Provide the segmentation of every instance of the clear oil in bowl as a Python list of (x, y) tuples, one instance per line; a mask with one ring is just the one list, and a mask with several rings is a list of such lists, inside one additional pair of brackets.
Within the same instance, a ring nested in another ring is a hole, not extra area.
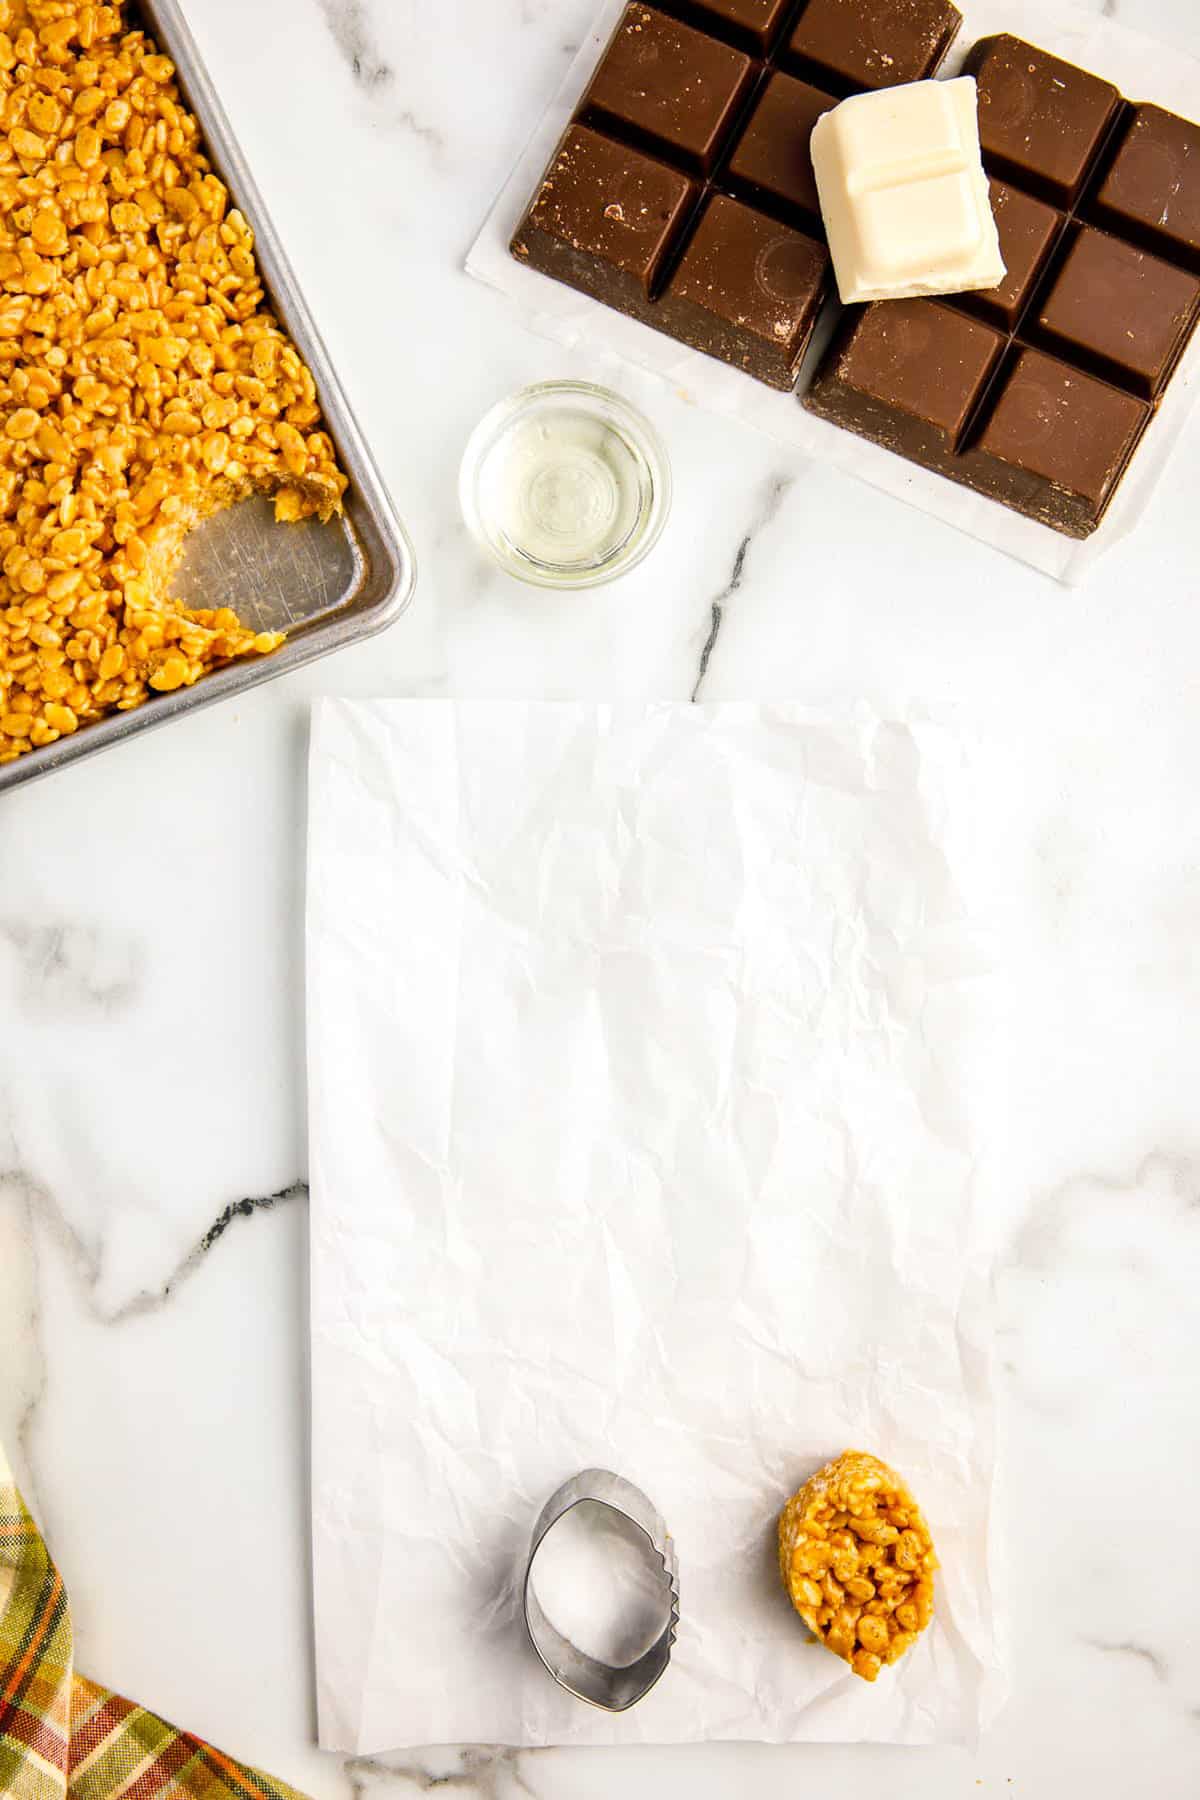
[(473, 435), (464, 458), (460, 486), (464, 514), (476, 537), (510, 573), (541, 585), (565, 587), (596, 585), (629, 570), (648, 552), (660, 533), (669, 508), (670, 478), (665, 452), (648, 422), (618, 396), (583, 383), (547, 383), (523, 391), (489, 412)]

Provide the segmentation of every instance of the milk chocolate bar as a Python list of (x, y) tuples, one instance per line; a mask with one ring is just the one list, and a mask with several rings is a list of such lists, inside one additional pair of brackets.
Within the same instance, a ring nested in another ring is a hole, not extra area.
[(830, 283), (829, 260), (807, 145), (814, 120), (849, 94), (933, 75), (961, 26), (961, 15), (947, 0), (724, 0), (668, 0), (663, 6), (628, 5), (512, 242), (514, 257), (784, 391), (794, 386)]
[(1007, 275), (999, 289), (943, 299), (881, 303), (849, 312), (804, 401), (809, 410), (1075, 538), (1087, 537), (1103, 517), (1200, 318), (1200, 129), (1154, 106), (1128, 104), (1112, 84), (1011, 36), (981, 40), (966, 63), (978, 80), (980, 132)]

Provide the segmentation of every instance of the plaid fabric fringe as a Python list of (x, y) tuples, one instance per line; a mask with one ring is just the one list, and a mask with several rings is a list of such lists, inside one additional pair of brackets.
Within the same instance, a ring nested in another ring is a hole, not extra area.
[(24, 1505), (0, 1447), (0, 1795), (15, 1800), (183, 1800), (304, 1800), (294, 1789), (223, 1755), (211, 1746), (75, 1673), (70, 1608), (63, 1584), (37, 1528)]

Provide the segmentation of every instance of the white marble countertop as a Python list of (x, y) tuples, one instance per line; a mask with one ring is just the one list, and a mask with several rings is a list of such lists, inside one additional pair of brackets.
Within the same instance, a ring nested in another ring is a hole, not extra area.
[[(678, 499), (664, 544), (633, 578), (589, 598), (540, 597), (482, 566), (456, 517), (455, 466), (468, 429), (487, 404), (523, 382), (568, 372), (612, 380), (612, 370), (549, 346), (458, 270), (466, 246), (584, 31), (593, 0), (188, 0), (195, 32), (418, 549), (423, 574), (414, 611), (385, 638), (8, 797), (0, 809), (0, 1430), (71, 1588), (82, 1667), (322, 1799), (430, 1792), (584, 1800), (609, 1794), (786, 1795), (959, 1797), (974, 1792), (1121, 1800), (1147, 1783), (1168, 1800), (1200, 1792), (1200, 1407), (1200, 1125), (1200, 638), (1195, 545), (1200, 419), (1194, 420), (1141, 527), (1076, 590), (1065, 590), (875, 493), (685, 406), (648, 378), (619, 374), (672, 446)], [(314, 1750), (307, 1547), (304, 1149), (300, 938), (306, 706), (314, 692), (688, 697), (703, 670), (702, 695), (954, 703), (1003, 749), (1011, 773), (994, 840), (1014, 1020), (1012, 1129), (1021, 1177), (1000, 1278), (1014, 1699), (978, 1752), (726, 1747), (650, 1752), (445, 1752), (345, 1765)], [(1108, 0), (1107, 10), (1200, 53), (1195, 0)]]

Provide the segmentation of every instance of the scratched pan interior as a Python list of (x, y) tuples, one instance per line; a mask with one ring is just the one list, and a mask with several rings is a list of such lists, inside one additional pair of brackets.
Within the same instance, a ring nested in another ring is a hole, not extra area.
[(192, 532), (172, 592), (195, 606), (230, 606), (257, 629), (286, 629), (288, 641), (273, 655), (236, 664), (203, 678), (193, 688), (156, 696), (132, 711), (108, 717), (0, 768), (0, 792), (34, 779), (194, 709), (244, 691), (384, 629), (398, 618), (412, 596), (416, 570), (411, 545), (357, 426), (267, 212), (198, 53), (178, 0), (143, 0), (125, 10), (131, 24), (142, 23), (176, 64), (181, 88), (202, 129), (208, 156), (256, 233), (258, 258), (271, 304), (312, 371), (325, 420), (350, 483), (342, 520), (276, 524), (269, 500), (251, 499), (214, 516)]

